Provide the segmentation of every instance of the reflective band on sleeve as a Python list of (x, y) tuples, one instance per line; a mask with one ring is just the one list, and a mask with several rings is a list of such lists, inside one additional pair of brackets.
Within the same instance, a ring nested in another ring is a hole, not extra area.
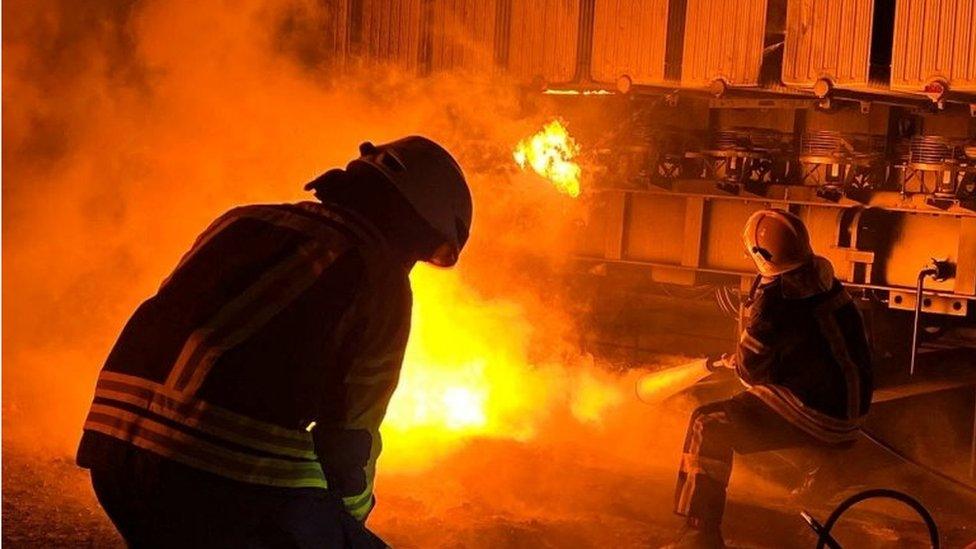
[(743, 330), (740, 339), (740, 344), (744, 347), (756, 354), (761, 354), (765, 352), (768, 347), (758, 339), (749, 334), (747, 330)]
[[(323, 241), (330, 241), (334, 239), (334, 234), (313, 218), (288, 211), (279, 207), (263, 205), (234, 208), (214, 221), (197, 239), (191, 248), (181, 259), (173, 273), (178, 271), (217, 235), (235, 222), (244, 219), (254, 219), (280, 227), (287, 228)], [(312, 216), (322, 216), (347, 227), (360, 238), (366, 238), (363, 230), (358, 223), (351, 223), (341, 215), (319, 204), (307, 203), (298, 203), (297, 207)], [(161, 284), (166, 285), (172, 275)]]
[(362, 494), (356, 496), (346, 497), (342, 498), (344, 506), (349, 513), (358, 520), (364, 520), (366, 516), (372, 508), (374, 502), (373, 495), (372, 484), (370, 483)]

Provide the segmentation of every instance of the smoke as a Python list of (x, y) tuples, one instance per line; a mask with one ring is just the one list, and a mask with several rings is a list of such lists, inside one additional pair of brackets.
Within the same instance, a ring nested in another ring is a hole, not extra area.
[[(633, 397), (634, 375), (613, 374), (579, 351), (577, 317), (566, 268), (587, 185), (587, 168), (583, 166), (581, 200), (571, 199), (538, 176), (516, 170), (511, 149), (561, 112), (496, 74), (436, 74), (421, 79), (390, 68), (361, 67), (339, 73), (329, 31), (337, 22), (323, 2), (303, 0), (190, 3), (167, 0), (14, 0), (3, 3), (3, 414), (4, 446), (65, 457), (74, 452), (99, 368), (130, 313), (155, 290), (199, 232), (217, 215), (238, 204), (307, 200), (301, 185), (326, 170), (347, 163), (362, 140), (383, 141), (418, 132), (439, 141), (455, 154), (467, 172), (476, 204), (471, 239), (456, 270), (418, 267), (412, 276), (415, 294), (414, 326), (399, 389), (387, 415), (378, 489), (388, 502), (372, 520), (384, 533), (410, 529), (430, 537), (412, 539), (414, 546), (461, 545), (444, 536), (444, 517), (456, 519), (455, 532), (470, 527), (468, 545), (503, 545), (509, 523), (532, 529), (547, 517), (566, 530), (566, 545), (576, 545), (580, 520), (590, 521), (587, 537), (605, 539), (607, 525), (631, 524), (628, 535), (642, 539), (645, 513), (667, 514), (671, 476), (685, 420), (650, 411)], [(630, 482), (658, 466), (667, 467), (666, 479), (645, 506), (650, 481), (635, 488)], [(585, 149), (586, 120), (605, 120), (604, 104), (566, 124)], [(623, 501), (638, 512), (624, 522), (617, 515)], [(436, 465), (437, 476), (417, 473)]]
[[(213, 218), (236, 204), (305, 200), (301, 185), (326, 169), (346, 163), (362, 140), (382, 141), (417, 132), (444, 143), (467, 170), (477, 206), (471, 241), (457, 271), (418, 268), (413, 278), (417, 295), (416, 324), (400, 393), (391, 410), (391, 455), (409, 431), (415, 444), (400, 444), (403, 456), (436, 440), (451, 449), (461, 435), (530, 438), (556, 406), (571, 407), (581, 419), (597, 422), (602, 411), (619, 401), (613, 379), (596, 370), (572, 345), (575, 327), (565, 304), (562, 275), (578, 204), (536, 177), (516, 173), (511, 166), (511, 146), (540, 127), (546, 111), (527, 109), (516, 86), (495, 75), (441, 74), (421, 79), (387, 68), (362, 68), (340, 74), (327, 30), (335, 26), (335, 14), (312, 1), (209, 3), (46, 0), (3, 3), (3, 77), (3, 262), (3, 384), (5, 441), (70, 453), (77, 441), (99, 367), (130, 312), (157, 287), (198, 232)], [(426, 420), (409, 395), (421, 395), (433, 378), (445, 383), (450, 411)]]

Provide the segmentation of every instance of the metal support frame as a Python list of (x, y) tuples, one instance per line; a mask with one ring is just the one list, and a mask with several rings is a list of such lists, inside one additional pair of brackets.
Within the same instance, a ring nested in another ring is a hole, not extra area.
[[(933, 208), (918, 198), (889, 191), (868, 193), (863, 202), (843, 198), (835, 202), (818, 197), (814, 186), (769, 185), (764, 195), (752, 194), (745, 190), (737, 194), (729, 194), (717, 189), (715, 181), (675, 180), (670, 188), (608, 189), (593, 191), (601, 195), (601, 246), (580, 251), (576, 258), (585, 262), (647, 268), (655, 280), (667, 279), (680, 284), (692, 284), (701, 277), (739, 279), (753, 274), (747, 261), (738, 258), (729, 246), (737, 240), (738, 227), (729, 235), (722, 227), (743, 221), (750, 211), (762, 207), (781, 207), (798, 208), (818, 226), (819, 244), (835, 264), (838, 276), (850, 288), (886, 292), (891, 309), (921, 308), (919, 312), (963, 316), (976, 304), (976, 211)], [(880, 211), (928, 214), (958, 220), (959, 240), (954, 249), (945, 251), (953, 259), (956, 276), (953, 284), (923, 289), (920, 295), (914, 287), (897, 282), (875, 283), (876, 251), (857, 241), (860, 213)], [(658, 204), (669, 211), (677, 226), (659, 224), (653, 236), (641, 230), (634, 208), (644, 211)], [(647, 256), (646, 251), (655, 238), (666, 238), (673, 244), (668, 255)]]

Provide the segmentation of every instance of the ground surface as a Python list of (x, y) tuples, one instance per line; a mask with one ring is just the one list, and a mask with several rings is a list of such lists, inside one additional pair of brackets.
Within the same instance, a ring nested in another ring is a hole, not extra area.
[[(530, 441), (477, 439), (437, 460), (426, 470), (385, 472), (378, 480), (379, 505), (370, 520), (370, 527), (395, 547), (655, 547), (667, 541), (681, 524), (670, 512), (674, 475), (671, 459), (680, 441), (680, 430), (661, 413), (634, 407), (608, 419), (611, 425), (568, 427)], [(725, 534), (736, 547), (813, 547), (815, 540), (797, 513), (806, 506), (823, 521), (833, 504), (864, 485), (909, 488), (930, 505), (943, 530), (946, 547), (961, 547), (976, 537), (976, 531), (966, 524), (967, 508), (976, 510), (976, 503), (923, 477), (913, 477), (900, 466), (870, 454), (876, 450), (864, 447), (850, 455), (850, 463), (873, 463), (876, 471), (859, 477), (862, 481), (837, 486), (811, 504), (790, 496), (787, 489), (773, 481), (763, 460), (744, 460), (734, 476)], [(5, 547), (119, 547), (121, 542), (95, 502), (85, 472), (75, 467), (69, 457), (39, 456), (5, 441), (3, 453), (3, 543)], [(871, 506), (847, 521), (839, 535), (847, 547), (924, 547), (922, 529), (910, 516), (892, 508)], [(634, 429), (632, 421), (644, 422), (644, 430)]]

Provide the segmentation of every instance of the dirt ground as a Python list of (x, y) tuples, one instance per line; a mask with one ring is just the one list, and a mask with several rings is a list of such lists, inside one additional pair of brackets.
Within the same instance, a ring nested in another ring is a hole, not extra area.
[[(431, 466), (412, 471), (391, 471), (382, 467), (377, 483), (378, 505), (370, 519), (370, 527), (394, 547), (656, 547), (670, 540), (682, 522), (670, 513), (674, 475), (672, 460), (680, 448), (681, 414), (628, 403), (600, 425), (581, 425), (557, 419), (561, 427), (530, 441), (474, 439), (449, 454), (431, 457)], [(874, 472), (856, 476), (861, 482), (833, 484), (828, 495), (811, 502), (790, 495), (788, 484), (769, 472), (768, 459), (740, 459), (733, 480), (725, 529), (729, 542), (737, 547), (814, 547), (815, 539), (798, 514), (802, 507), (824, 520), (835, 502), (865, 486), (885, 486), (910, 490), (929, 505), (940, 525), (945, 547), (961, 547), (976, 538), (976, 529), (967, 524), (967, 509), (976, 509), (976, 502), (871, 453), (878, 451), (861, 444), (850, 456), (850, 463), (873, 463)], [(75, 468), (70, 456), (37, 455), (5, 439), (3, 450), (3, 544), (7, 547), (120, 547), (122, 542), (95, 502), (85, 471)], [(837, 535), (847, 547), (926, 547), (919, 522), (897, 508), (870, 505), (844, 521)]]

